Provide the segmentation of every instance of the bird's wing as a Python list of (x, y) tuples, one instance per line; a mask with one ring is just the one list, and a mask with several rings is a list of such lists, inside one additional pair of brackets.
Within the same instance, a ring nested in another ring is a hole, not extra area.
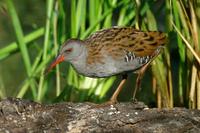
[(95, 33), (90, 36), (85, 40), (88, 45), (89, 53), (91, 57), (92, 58), (96, 59), (97, 56), (102, 56), (102, 54), (106, 54), (111, 56), (116, 59), (123, 56), (126, 56), (127, 53), (132, 54), (137, 57), (142, 57), (151, 56), (153, 57), (157, 50), (164, 46), (164, 45), (167, 41), (166, 34), (162, 32), (156, 31), (145, 31), (145, 32), (133, 29), (132, 27), (125, 27), (121, 28), (119, 27), (115, 27), (109, 29), (101, 30)]

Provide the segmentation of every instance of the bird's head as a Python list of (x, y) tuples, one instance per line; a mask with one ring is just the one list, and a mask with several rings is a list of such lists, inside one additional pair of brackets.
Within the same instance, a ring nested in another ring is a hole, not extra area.
[(69, 62), (73, 60), (76, 60), (80, 55), (85, 47), (84, 44), (84, 42), (80, 40), (76, 39), (71, 39), (65, 42), (64, 43), (61, 48), (59, 53), (55, 60), (54, 60), (46, 70), (45, 73), (47, 73), (52, 69), (58, 64), (64, 61), (69, 61)]

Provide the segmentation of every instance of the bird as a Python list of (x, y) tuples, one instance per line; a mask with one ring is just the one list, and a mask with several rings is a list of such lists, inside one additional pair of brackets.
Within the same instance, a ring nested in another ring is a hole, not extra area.
[(141, 80), (143, 76), (145, 71), (149, 65), (159, 54), (164, 47), (167, 42), (167, 37), (166, 33), (159, 31), (144, 31), (138, 30), (132, 27), (121, 27), (115, 26), (110, 28), (100, 30), (93, 33), (83, 40), (78, 39), (74, 38), (65, 41), (60, 50), (58, 55), (54, 61), (46, 69), (45, 73), (49, 73), (56, 65), (64, 61), (69, 62), (78, 73), (87, 77), (96, 78), (105, 78), (117, 75), (121, 75), (122, 79), (109, 101), (106, 102), (109, 104), (113, 104), (117, 103), (117, 98), (125, 83), (127, 79), (129, 73), (133, 72), (138, 74), (136, 81), (135, 88), (133, 95), (133, 99), (135, 99), (135, 95), (141, 84)]

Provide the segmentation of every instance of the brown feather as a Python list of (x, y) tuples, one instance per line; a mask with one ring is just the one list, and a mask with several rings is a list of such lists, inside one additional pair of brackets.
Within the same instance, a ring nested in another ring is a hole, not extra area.
[(103, 63), (103, 62), (100, 57), (106, 54), (116, 59), (125, 54), (124, 50), (125, 51), (133, 52), (136, 56), (140, 57), (149, 56), (154, 56), (155, 51), (164, 45), (167, 41), (167, 39), (165, 33), (157, 31), (143, 31), (137, 30), (131, 27), (124, 27), (122, 28), (118, 27), (115, 27), (111, 28), (98, 31), (93, 34), (83, 41), (87, 44), (88, 50), (88, 60), (87, 59), (88, 64), (93, 64), (91, 63), (99, 62)]

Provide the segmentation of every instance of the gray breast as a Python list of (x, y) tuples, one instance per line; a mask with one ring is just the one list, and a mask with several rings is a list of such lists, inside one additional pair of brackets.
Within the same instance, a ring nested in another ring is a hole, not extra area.
[(137, 57), (130, 59), (132, 60), (125, 61), (125, 59), (123, 57), (118, 60), (115, 60), (110, 57), (106, 57), (105, 59), (104, 57), (104, 63), (102, 64), (98, 63), (94, 64), (91, 66), (87, 66), (84, 75), (85, 75), (89, 77), (107, 77), (123, 73), (128, 72), (134, 71), (135, 70), (139, 68), (148, 62), (149, 58), (150, 57), (143, 57), (141, 58)]
[(86, 64), (86, 58), (84, 58), (88, 55), (83, 55), (88, 53), (83, 53), (83, 54), (78, 60), (74, 61), (71, 62), (73, 66), (78, 73), (88, 77), (97, 77), (101, 78), (104, 77), (108, 77), (119, 74), (136, 70), (137, 69), (138, 69), (148, 62), (152, 58), (148, 56), (142, 57), (138, 57), (136, 56), (132, 53), (128, 53), (121, 57), (116, 60), (117, 59), (114, 59), (110, 56), (104, 55), (103, 59), (103, 63), (95, 63), (91, 65)]

